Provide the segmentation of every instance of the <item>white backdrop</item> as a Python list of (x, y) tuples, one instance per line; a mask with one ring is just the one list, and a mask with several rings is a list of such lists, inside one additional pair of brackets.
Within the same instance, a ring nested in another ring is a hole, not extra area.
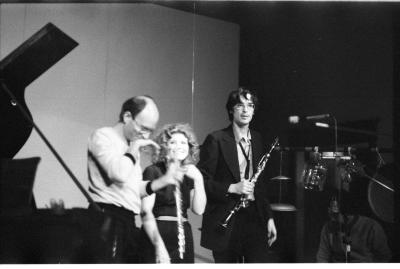
[[(29, 86), (25, 92), (26, 103), (35, 121), (83, 185), (87, 188), (86, 153), (87, 138), (94, 129), (116, 124), (120, 107), (124, 100), (135, 95), (148, 94), (154, 97), (159, 106), (161, 114), (159, 125), (174, 122), (188, 122), (192, 124), (201, 143), (209, 131), (226, 126), (228, 121), (224, 107), (228, 92), (238, 85), (239, 26), (231, 23), (151, 4), (1, 4), (0, 9), (0, 59), (4, 57), (47, 23), (51, 22), (80, 44)], [(37, 171), (34, 192), (37, 205), (41, 208), (48, 206), (51, 198), (63, 200), (67, 208), (78, 207), (87, 207), (88, 203), (34, 130), (16, 158), (38, 156), (42, 158)], [(197, 254), (210, 257), (208, 252), (198, 246), (201, 217), (191, 215)]]

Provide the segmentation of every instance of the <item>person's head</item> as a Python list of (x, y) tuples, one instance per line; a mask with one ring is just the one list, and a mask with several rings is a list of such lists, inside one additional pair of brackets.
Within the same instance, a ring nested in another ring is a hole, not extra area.
[(161, 148), (158, 156), (155, 156), (154, 161), (166, 162), (171, 159), (175, 159), (185, 164), (193, 164), (197, 162), (198, 158), (199, 150), (199, 146), (195, 135), (189, 124), (179, 123), (174, 124), (169, 124), (164, 126), (159, 132), (155, 138), (155, 142), (159, 144)]
[(256, 94), (250, 90), (241, 87), (237, 90), (232, 91), (229, 95), (226, 105), (226, 109), (228, 113), (229, 119), (231, 122), (235, 123), (239, 126), (248, 125), (251, 121), (254, 115), (254, 113), (257, 107), (258, 101)]
[(328, 209), (328, 214), (331, 221), (338, 223), (343, 221), (343, 218), (340, 209), (340, 205), (338, 200), (336, 196), (333, 196), (330, 201), (330, 203)]
[(351, 194), (345, 191), (341, 191), (340, 196), (340, 202), (336, 196), (333, 196), (330, 201), (330, 203), (328, 209), (328, 214), (330, 218), (331, 221), (339, 223), (343, 223), (344, 221), (344, 216), (354, 215), (358, 213), (356, 211), (354, 208), (354, 203), (351, 198)]
[(132, 141), (139, 138), (143, 138), (148, 139), (152, 133), (155, 129), (159, 119), (159, 112), (157, 107), (152, 97), (148, 96), (137, 96), (127, 100), (123, 103), (119, 117), (119, 122), (123, 123), (123, 133), (125, 137), (128, 141)]

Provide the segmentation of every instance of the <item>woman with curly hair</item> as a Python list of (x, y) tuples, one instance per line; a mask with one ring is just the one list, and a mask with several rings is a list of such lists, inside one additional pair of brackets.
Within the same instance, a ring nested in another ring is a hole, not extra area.
[[(204, 211), (206, 203), (206, 197), (202, 175), (195, 165), (198, 159), (199, 147), (195, 136), (191, 128), (188, 124), (177, 123), (164, 126), (156, 136), (155, 140), (161, 147), (159, 154), (153, 157), (153, 165), (146, 168), (143, 174), (143, 180), (153, 180), (158, 178), (166, 172), (167, 163), (174, 162), (179, 164), (183, 169), (183, 178), (179, 186), (170, 185), (143, 199), (142, 206), (143, 228), (150, 236), (145, 238), (143, 251), (144, 257), (143, 262), (148, 263), (160, 262), (183, 263), (194, 263), (194, 254), (193, 237), (190, 223), (188, 221), (187, 209), (190, 208), (192, 212), (198, 215), (202, 215)], [(159, 248), (154, 251), (153, 244)]]

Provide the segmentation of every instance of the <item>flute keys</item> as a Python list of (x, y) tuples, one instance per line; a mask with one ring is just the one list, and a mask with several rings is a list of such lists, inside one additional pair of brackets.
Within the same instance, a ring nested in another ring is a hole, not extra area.
[(183, 255), (185, 251), (185, 238), (183, 222), (182, 217), (182, 196), (180, 188), (180, 185), (176, 185), (174, 195), (175, 193), (175, 195), (177, 214), (178, 221), (177, 221), (178, 241), (178, 247), (179, 255), (180, 259), (183, 259)]
[(180, 259), (183, 259), (183, 257), (185, 250), (185, 241), (184, 230), (182, 226), (181, 230), (182, 231), (178, 233), (178, 247)]

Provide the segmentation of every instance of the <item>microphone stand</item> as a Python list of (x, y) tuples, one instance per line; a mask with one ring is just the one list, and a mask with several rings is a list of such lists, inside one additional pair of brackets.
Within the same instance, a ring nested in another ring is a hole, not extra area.
[[(348, 132), (352, 133), (356, 133), (361, 134), (370, 135), (384, 137), (393, 137), (392, 135), (385, 133), (379, 133), (379, 134), (376, 132), (359, 129), (352, 128), (340, 126), (341, 127), (337, 126), (336, 125), (336, 129), (339, 130)], [(316, 125), (319, 127), (328, 128), (333, 128), (328, 125), (324, 126), (320, 126)]]
[(351, 241), (347, 236), (346, 234), (344, 238), (345, 249), (345, 263), (349, 263), (349, 259), (351, 251)]
[(334, 121), (334, 139), (335, 155), (334, 155), (336, 158), (338, 147), (338, 133), (337, 120), (335, 116), (332, 116), (332, 117)]
[(345, 247), (345, 263), (349, 263), (349, 259), (351, 251), (351, 246), (350, 231), (350, 227), (348, 227), (348, 216), (344, 214), (343, 213), (344, 224), (341, 225), (341, 227), (345, 226), (345, 229), (341, 229), (343, 233), (343, 243)]
[[(338, 152), (338, 134), (337, 121), (336, 117), (332, 115), (332, 118), (334, 122), (334, 153), (335, 165), (337, 165), (338, 160), (337, 156)], [(338, 200), (340, 206), (341, 204), (341, 196), (342, 182), (340, 179), (339, 183)]]
[[(348, 263), (351, 249), (351, 245), (350, 235), (348, 231), (347, 232), (348, 218), (344, 213), (340, 213), (343, 214), (344, 224), (340, 224), (341, 232), (343, 232), (343, 242), (345, 246), (345, 263)], [(334, 122), (334, 154), (335, 162), (337, 162), (338, 144), (338, 132), (337, 121), (336, 117), (332, 115), (333, 116), (331, 116)], [(341, 208), (342, 203), (341, 200), (342, 182), (340, 179), (339, 183), (338, 198), (338, 202)]]
[[(339, 209), (340, 214), (342, 214), (344, 223), (340, 223), (340, 229), (339, 234), (343, 234), (343, 241), (342, 241), (345, 247), (345, 263), (348, 263), (349, 261), (350, 254), (351, 250), (351, 246), (350, 231), (348, 231), (348, 217), (344, 214), (342, 213), (340, 209)], [(338, 131), (337, 120), (335, 116), (331, 115), (330, 117), (333, 119), (334, 123), (334, 152), (333, 156), (336, 163), (338, 160)], [(342, 204), (341, 201), (342, 181), (340, 179), (339, 183), (338, 194), (338, 202), (340, 206), (338, 207), (340, 208)]]
[(98, 212), (102, 212), (101, 208), (97, 205), (84, 188), (79, 181), (68, 167), (64, 161), (51, 144), (33, 120), (25, 110), (19, 103), (16, 98), (13, 94), (8, 88), (4, 80), (0, 78), (0, 80), (3, 90), (8, 94), (11, 99), (11, 105), (17, 106), (20, 111), (23, 115), (31, 124), (56, 158), (70, 177), (71, 177), (74, 182), (86, 198), (91, 206)]
[[(344, 224), (341, 224), (341, 232), (343, 232), (344, 238), (343, 236), (343, 241), (345, 248), (345, 263), (349, 263), (350, 254), (351, 250), (351, 246), (350, 231), (348, 225), (348, 216), (343, 213), (340, 214), (343, 214)], [(337, 121), (336, 117), (332, 115), (332, 116), (334, 123), (334, 148), (335, 152), (334, 154), (335, 162), (337, 162), (338, 144), (338, 132)], [(338, 200), (340, 207), (342, 206), (341, 194), (342, 190), (342, 180), (339, 181)], [(344, 225), (344, 230), (343, 228)]]

